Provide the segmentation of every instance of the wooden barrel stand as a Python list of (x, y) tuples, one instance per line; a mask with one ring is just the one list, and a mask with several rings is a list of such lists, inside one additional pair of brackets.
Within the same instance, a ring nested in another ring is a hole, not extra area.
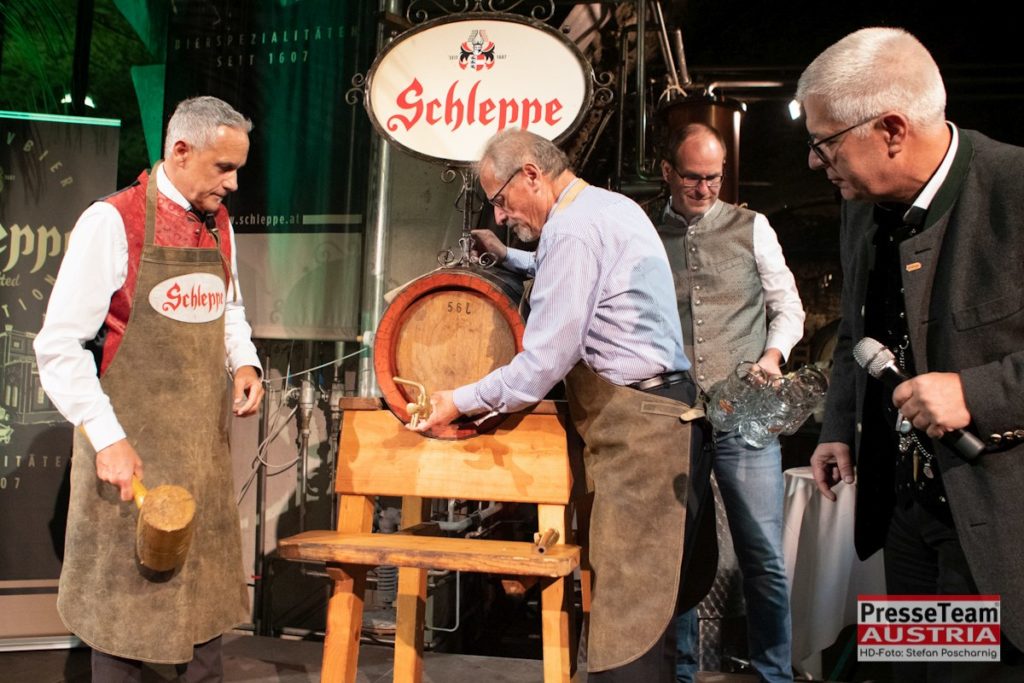
[[(541, 582), (544, 683), (570, 683), (576, 673), (576, 631), (572, 606), (573, 571), (580, 565), (581, 547), (566, 542), (572, 531), (569, 511), (573, 479), (564, 426), (550, 402), (543, 402), (530, 414), (513, 414), (493, 433), (466, 440), (427, 439), (409, 430), (384, 409), (372, 409), (345, 398), (341, 403), (365, 409), (345, 408), (335, 489), (341, 495), (337, 531), (311, 531), (280, 540), (277, 552), (286, 559), (325, 563), (334, 585), (328, 607), (322, 681), (356, 681), (366, 575), (370, 566), (389, 565), (399, 566), (394, 678), (395, 683), (419, 683), (422, 679), (423, 630), (428, 569), (534, 576)], [(424, 497), (538, 503), (538, 531), (554, 541), (540, 552), (537, 543), (425, 535), (420, 517)], [(373, 533), (374, 499), (378, 495), (403, 497), (403, 528), (398, 533)]]

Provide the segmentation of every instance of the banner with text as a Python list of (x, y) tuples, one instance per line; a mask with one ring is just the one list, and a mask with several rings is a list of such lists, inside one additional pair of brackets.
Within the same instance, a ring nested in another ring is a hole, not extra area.
[(240, 189), (226, 201), (237, 233), (240, 282), (255, 337), (351, 340), (357, 336), (370, 126), (360, 105), (345, 101), (353, 76), (367, 65), (376, 40), (372, 9), (366, 0), (342, 3), (282, 2), (275, 0), (217, 0), (177, 2), (169, 24), (165, 108), (165, 121), (179, 100), (201, 94), (218, 95), (254, 121), (248, 163), (239, 176)]
[(117, 120), (0, 112), (0, 314), (3, 326), (0, 335), (0, 489), (0, 613), (21, 616), (0, 621), (0, 637), (44, 635), (63, 632), (54, 607), (57, 580), (61, 566), (68, 492), (67, 472), (71, 450), (72, 429), (51, 404), (40, 385), (32, 343), (41, 326), (49, 293), (76, 219), (91, 201), (115, 190), (119, 129)]

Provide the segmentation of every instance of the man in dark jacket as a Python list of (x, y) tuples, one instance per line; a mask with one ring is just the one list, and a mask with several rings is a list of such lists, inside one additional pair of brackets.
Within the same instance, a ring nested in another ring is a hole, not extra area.
[[(829, 500), (838, 481), (853, 482), (856, 453), (858, 496), (855, 540), (862, 558), (884, 547), (887, 587), (890, 594), (992, 594), (1002, 597), (1002, 661), (994, 672), (977, 662), (932, 661), (900, 672), (897, 680), (1020, 679), (1020, 653), (1009, 643), (1024, 644), (1024, 575), (1019, 570), (1022, 554), (1018, 536), (1024, 525), (1024, 299), (1019, 288), (1024, 274), (1024, 192), (1024, 149), (1002, 144), (944, 121), (945, 91), (937, 65), (922, 44), (901, 29), (869, 28), (852, 33), (824, 51), (802, 74), (796, 95), (805, 110), (811, 169), (822, 169), (843, 196), (841, 246), (844, 275), (841, 323), (822, 437), (811, 462), (819, 489)], [(898, 364), (910, 378), (891, 392), (858, 368), (850, 350), (865, 335), (893, 349)], [(989, 447), (979, 458), (967, 459), (938, 440), (956, 428), (977, 434)]]

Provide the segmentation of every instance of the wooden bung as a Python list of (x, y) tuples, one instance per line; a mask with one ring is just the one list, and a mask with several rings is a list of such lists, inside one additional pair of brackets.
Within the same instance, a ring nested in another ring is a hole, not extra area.
[(163, 485), (147, 490), (138, 479), (133, 477), (134, 500), (139, 509), (139, 513), (136, 531), (136, 550), (139, 563), (154, 572), (164, 572), (179, 568), (183, 564), (191, 542), (196, 505), (192, 495), (182, 487), (174, 485)]
[[(413, 419), (408, 406), (419, 403), (419, 391), (411, 385), (395, 382), (396, 377), (423, 385), (427, 393), (454, 388), (475, 381), (508, 362), (521, 350), (525, 323), (519, 309), (523, 286), (519, 279), (506, 271), (473, 267), (440, 268), (412, 281), (395, 296), (382, 316), (374, 340), (374, 369), (383, 397), (390, 410), (403, 422), (408, 423)], [(431, 432), (429, 436), (445, 439), (463, 439), (493, 429), (498, 420), (488, 419), (480, 423), (464, 420)]]

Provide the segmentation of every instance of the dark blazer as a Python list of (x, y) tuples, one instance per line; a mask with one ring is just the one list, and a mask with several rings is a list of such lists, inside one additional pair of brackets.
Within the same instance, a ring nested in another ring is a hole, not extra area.
[[(1002, 629), (1015, 645), (1024, 645), (1024, 148), (999, 143), (973, 131), (963, 131), (951, 171), (930, 206), (922, 231), (900, 244), (901, 271), (908, 324), (917, 372), (959, 372), (972, 422), (969, 428), (989, 444), (989, 450), (971, 463), (937, 442), (933, 442), (956, 528), (979, 591), (1002, 596)], [(893, 452), (882, 438), (891, 425), (861, 423), (868, 375), (852, 360), (852, 346), (864, 336), (863, 313), (874, 232), (873, 205), (866, 202), (844, 202), (842, 209), (841, 254), (844, 276), (841, 323), (821, 440), (850, 443), (857, 460), (858, 481), (855, 543), (862, 559), (883, 546), (894, 503)]]

